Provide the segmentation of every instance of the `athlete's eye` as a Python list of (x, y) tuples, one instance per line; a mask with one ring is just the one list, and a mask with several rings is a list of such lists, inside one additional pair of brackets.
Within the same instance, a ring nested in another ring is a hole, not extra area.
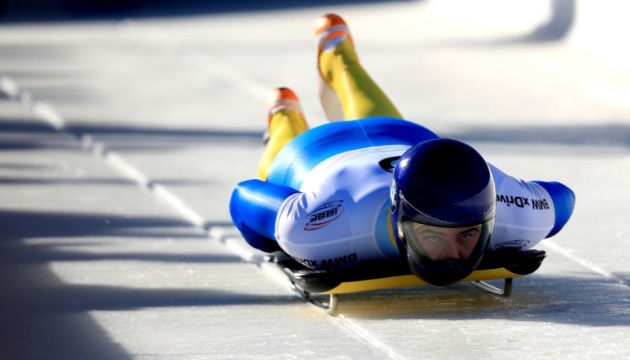
[(435, 243), (441, 240), (441, 237), (433, 235), (428, 235), (424, 237), (424, 240), (428, 242)]
[(462, 240), (466, 241), (471, 239), (472, 237), (472, 235), (470, 234), (462, 234), (458, 237)]

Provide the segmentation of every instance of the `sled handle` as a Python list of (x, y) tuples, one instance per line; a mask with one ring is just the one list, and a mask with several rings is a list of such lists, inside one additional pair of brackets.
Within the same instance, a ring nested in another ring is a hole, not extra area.
[(327, 303), (316, 298), (309, 292), (301, 288), (296, 284), (292, 281), (290, 281), (290, 288), (295, 292), (301, 297), (319, 308), (325, 310), (328, 314), (332, 316), (336, 316), (339, 302), (339, 294), (330, 294), (329, 300)]
[(503, 289), (493, 286), (486, 282), (482, 281), (471, 281), (470, 283), (478, 288), (482, 290), (498, 296), (507, 297), (511, 296), (513, 278), (504, 278), (504, 284)]

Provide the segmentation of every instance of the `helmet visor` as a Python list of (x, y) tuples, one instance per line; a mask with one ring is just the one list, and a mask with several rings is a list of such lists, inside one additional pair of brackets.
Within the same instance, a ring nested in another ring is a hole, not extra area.
[(471, 259), (475, 262), (480, 255), (478, 251), (480, 247), (484, 248), (488, 241), (492, 228), (493, 220), (478, 224), (460, 227), (443, 227), (423, 224), (412, 220), (404, 220), (401, 225), (410, 251), (413, 255), (435, 262), (449, 262), (453, 261), (464, 262)]

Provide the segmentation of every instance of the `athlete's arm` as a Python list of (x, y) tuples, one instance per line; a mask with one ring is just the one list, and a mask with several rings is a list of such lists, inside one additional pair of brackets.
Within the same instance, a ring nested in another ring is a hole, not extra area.
[(533, 182), (543, 187), (549, 194), (554, 204), (554, 209), (555, 217), (554, 226), (550, 233), (546, 237), (551, 237), (561, 230), (568, 221), (573, 212), (575, 204), (575, 195), (572, 190), (563, 184), (558, 182), (552, 181), (551, 182), (534, 180)]
[(230, 211), (233, 222), (248, 243), (253, 247), (266, 252), (270, 252), (280, 250), (275, 238), (275, 228), (277, 215), (280, 207), (287, 197), (300, 191), (289, 187), (258, 180), (248, 180), (238, 184), (235, 188), (230, 201)]
[(534, 181), (526, 181), (507, 175), (495, 167), (490, 165), (496, 188), (497, 204), (495, 222), (491, 246), (495, 248), (530, 249), (543, 239), (553, 236), (565, 226), (573, 212), (575, 200), (574, 192), (566, 186), (558, 182)]

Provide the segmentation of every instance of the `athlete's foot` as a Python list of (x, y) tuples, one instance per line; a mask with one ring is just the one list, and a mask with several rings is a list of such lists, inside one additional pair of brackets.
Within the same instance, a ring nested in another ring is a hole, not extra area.
[(269, 140), (270, 134), (271, 122), (273, 115), (282, 110), (291, 110), (295, 111), (299, 114), (299, 118), (304, 124), (300, 124), (305, 126), (305, 124), (303, 113), (300, 104), (298, 96), (290, 89), (286, 87), (279, 87), (272, 90), (268, 95), (266, 99), (265, 105), (268, 116), (268, 124), (267, 129), (263, 135), (263, 144), (267, 144)]
[(338, 96), (332, 87), (334, 62), (339, 48), (342, 44), (346, 47), (352, 48), (352, 54), (348, 54), (355, 58), (353, 41), (348, 27), (345, 21), (339, 16), (335, 14), (330, 13), (322, 16), (315, 22), (315, 35), (318, 41), (318, 70), (320, 75), (319, 94), (322, 106), (327, 117), (330, 121), (343, 120), (344, 117), (340, 100)]
[(344, 20), (336, 14), (329, 13), (318, 18), (315, 24), (315, 35), (318, 41), (318, 58), (322, 51), (333, 51), (336, 46), (344, 40), (349, 39), (352, 43), (352, 38), (350, 34), (349, 28)]

